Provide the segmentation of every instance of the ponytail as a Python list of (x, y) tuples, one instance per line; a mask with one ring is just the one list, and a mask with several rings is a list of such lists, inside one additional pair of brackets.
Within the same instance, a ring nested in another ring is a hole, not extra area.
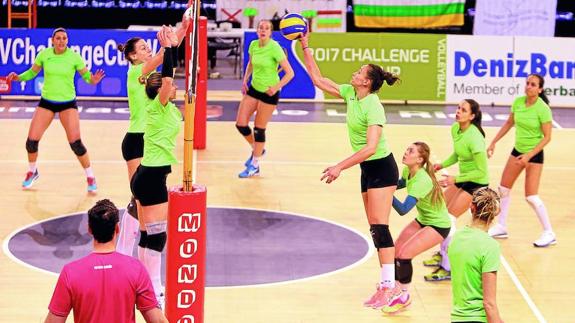
[(434, 206), (444, 201), (443, 191), (436, 178), (434, 170), (433, 165), (430, 160), (430, 148), (426, 143), (422, 142), (415, 142), (414, 145), (416, 145), (418, 149), (419, 156), (424, 159), (422, 165), (432, 181), (433, 187), (431, 193), (430, 191), (431, 197), (431, 202)]

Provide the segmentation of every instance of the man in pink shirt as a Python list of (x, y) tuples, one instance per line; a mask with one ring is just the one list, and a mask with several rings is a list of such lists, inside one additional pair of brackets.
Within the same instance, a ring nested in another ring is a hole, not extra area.
[(135, 322), (135, 305), (142, 314), (146, 322), (168, 322), (158, 305), (150, 278), (145, 268), (137, 259), (115, 252), (116, 238), (119, 232), (119, 211), (111, 201), (106, 199), (97, 202), (88, 212), (89, 232), (94, 236), (93, 250), (91, 254), (64, 266), (59, 278), (49, 306), (49, 313), (44, 323), (65, 322), (68, 315), (73, 309), (75, 322), (90, 323), (127, 323)]

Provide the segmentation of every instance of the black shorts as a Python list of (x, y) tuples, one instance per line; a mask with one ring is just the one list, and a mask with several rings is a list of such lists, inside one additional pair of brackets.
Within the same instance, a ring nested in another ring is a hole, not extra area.
[(144, 133), (126, 133), (126, 134), (122, 142), (122, 154), (125, 161), (129, 161), (135, 159), (143, 157), (144, 141), (143, 136), (144, 138)]
[(486, 187), (489, 185), (487, 184), (480, 184), (473, 182), (462, 182), (458, 183), (453, 184), (458, 188), (462, 189), (463, 190), (471, 195), (478, 189), (481, 188)]
[(431, 227), (432, 228), (443, 237), (444, 240), (448, 235), (450, 231), (450, 227), (446, 228), (442, 228), (435, 226), (431, 225), (427, 225), (423, 224), (419, 221), (416, 218), (415, 221), (419, 224), (421, 228), (427, 227)]
[(68, 109), (78, 109), (77, 104), (75, 99), (71, 101), (63, 102), (56, 102), (47, 100), (43, 98), (41, 98), (40, 103), (39, 101), (38, 106), (49, 110), (54, 113), (58, 113)]
[(397, 165), (391, 152), (388, 156), (378, 159), (366, 161), (360, 163), (361, 173), (361, 193), (367, 192), (368, 189), (392, 186), (396, 187), (399, 175)]
[[(542, 149), (539, 153), (532, 157), (529, 161), (529, 163), (534, 163), (543, 164), (544, 162), (544, 152)], [(522, 155), (522, 153), (521, 153), (514, 148), (512, 149), (511, 155), (515, 157)]]
[(166, 183), (167, 176), (171, 171), (171, 166), (167, 166), (149, 167), (140, 165), (137, 169), (131, 181), (130, 185), (133, 196), (138, 200), (142, 206), (147, 206), (160, 204), (168, 201), (168, 195)]
[(280, 91), (276, 92), (276, 94), (272, 96), (269, 96), (268, 94), (255, 90), (251, 85), (248, 90), (247, 95), (248, 95), (258, 100), (271, 105), (277, 105), (279, 100), (280, 92)]

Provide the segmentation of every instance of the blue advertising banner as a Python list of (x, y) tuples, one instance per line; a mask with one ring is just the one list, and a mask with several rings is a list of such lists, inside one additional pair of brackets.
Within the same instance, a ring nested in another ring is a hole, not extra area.
[[(300, 46), (298, 42), (289, 40), (283, 37), (279, 31), (276, 31), (272, 33), (272, 38), (279, 43), (286, 53), (290, 64), (296, 76), (281, 90), (280, 97), (283, 98), (311, 99), (316, 98), (315, 88), (303, 64), (296, 55), (294, 45)], [(245, 32), (244, 37), (244, 71), (247, 66), (249, 58), (248, 48), (251, 42), (257, 39), (257, 32)], [(280, 73), (280, 78), (283, 77), (283, 72)]]
[[(77, 96), (120, 97), (127, 97), (126, 82), (128, 62), (117, 49), (117, 44), (122, 43), (132, 37), (139, 37), (145, 40), (151, 48), (153, 53), (157, 52), (160, 47), (155, 32), (143, 31), (103, 30), (90, 30), (71, 29), (67, 30), (69, 40), (68, 47), (81, 54), (88, 69), (94, 72), (99, 69), (104, 69), (106, 76), (97, 86), (87, 84), (82, 80), (80, 75), (76, 73), (75, 81)], [(52, 45), (51, 37), (52, 29), (0, 29), (0, 76), (6, 76), (11, 72), (22, 73), (31, 67), (37, 54), (42, 50)], [(27, 82), (13, 82), (11, 91), (8, 95), (40, 95), (43, 83), (43, 71), (36, 78)]]

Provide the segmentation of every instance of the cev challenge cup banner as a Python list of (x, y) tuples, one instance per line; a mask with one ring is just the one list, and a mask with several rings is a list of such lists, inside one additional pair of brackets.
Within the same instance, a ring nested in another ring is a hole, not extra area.
[[(127, 79), (128, 63), (123, 54), (117, 50), (117, 44), (126, 42), (130, 37), (139, 37), (145, 40), (155, 54), (161, 46), (156, 38), (156, 32), (138, 31), (138, 32), (118, 30), (90, 30), (68, 29), (67, 33), (69, 40), (68, 47), (80, 54), (89, 70), (94, 72), (98, 69), (103, 69), (106, 76), (99, 84), (95, 85), (86, 84), (78, 73), (76, 73), (75, 82), (77, 96), (118, 97), (127, 97), (126, 83)], [(7, 75), (11, 72), (21, 73), (29, 69), (34, 62), (36, 55), (42, 50), (51, 46), (52, 29), (0, 29), (0, 75)], [(40, 96), (44, 79), (43, 70), (34, 79), (26, 82), (13, 82), (11, 92), (2, 95), (17, 95)]]

